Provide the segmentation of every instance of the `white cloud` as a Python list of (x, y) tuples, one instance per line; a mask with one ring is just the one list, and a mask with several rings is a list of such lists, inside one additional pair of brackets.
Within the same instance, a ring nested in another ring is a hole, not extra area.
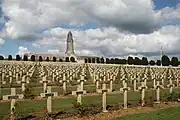
[(172, 8), (166, 7), (159, 11), (158, 10), (159, 14), (161, 14), (162, 17), (160, 18), (163, 18), (165, 20), (176, 20), (176, 19), (180, 20), (180, 4), (176, 4), (178, 5), (174, 8)]
[[(179, 54), (180, 54), (180, 47), (179, 49), (180, 41), (180, 26), (166, 26), (150, 34), (143, 34), (135, 35), (137, 34), (127, 33), (122, 31), (118, 31), (116, 28), (112, 27), (105, 28), (99, 29), (100, 28), (94, 29), (89, 29), (84, 31), (82, 30), (72, 30), (72, 31), (74, 38), (74, 42), (75, 52), (79, 55), (94, 55), (111, 57), (114, 56), (127, 56), (131, 54), (145, 56), (159, 56), (161, 47), (162, 46), (165, 52), (170, 55)], [(36, 43), (33, 44), (37, 44), (40, 46), (49, 48), (54, 47), (58, 47), (61, 52), (65, 52), (66, 46), (66, 34), (68, 33), (69, 29), (57, 28), (53, 28), (45, 32), (47, 36), (40, 40), (34, 42)], [(60, 33), (65, 33), (63, 34)]]
[(10, 37), (14, 39), (35, 40), (40, 38), (41, 36), (39, 32), (40, 31), (63, 24), (82, 26), (89, 21), (93, 20), (97, 21), (102, 24), (107, 24), (121, 29), (130, 31), (136, 33), (147, 33), (152, 32), (159, 27), (159, 23), (168, 21), (169, 20), (180, 20), (179, 16), (180, 4), (175, 8), (165, 8), (161, 10), (155, 11), (154, 6), (152, 0), (112, 0), (114, 1), (108, 0), (49, 0), (3, 0), (2, 4), (2, 8), (4, 16), (8, 16), (9, 21), (5, 23), (5, 33)]
[(41, 46), (35, 43), (33, 43), (32, 46), (37, 48), (41, 48), (39, 47)]
[(1, 16), (0, 19), (0, 24), (4, 24), (5, 22), (5, 20), (3, 16)]
[(0, 37), (0, 46), (4, 44), (5, 42), (5, 40), (4, 39)]
[[(150, 56), (159, 55), (160, 47), (161, 45), (166, 52), (172, 55), (180, 53), (179, 43), (180, 45), (180, 26), (176, 25), (172, 26), (171, 25), (167, 26), (165, 25), (173, 21), (174, 25), (180, 18), (180, 5), (177, 5), (176, 8), (171, 8), (167, 7), (160, 10), (154, 10), (155, 7), (152, 0), (112, 0), (63, 0), (3, 0), (2, 7), (3, 15), (8, 16), (9, 20), (5, 24), (5, 28), (0, 33), (0, 34), (3, 39), (7, 37), (7, 36), (13, 39), (30, 40), (37, 40), (32, 43), (32, 47), (43, 48), (47, 48), (47, 52), (55, 52), (60, 51), (64, 54), (66, 47), (66, 34), (71, 30), (73, 33), (75, 41), (75, 53), (82, 55), (89, 55), (112, 56), (125, 56), (131, 54), (143, 55)], [(64, 24), (71, 26), (84, 26), (85, 23), (92, 20), (109, 27), (84, 30), (76, 30), (61, 28), (56, 26)], [(29, 50), (21, 45), (23, 51), (27, 51)]]
[(21, 46), (20, 45), (18, 49), (18, 53), (21, 57), (22, 56), (27, 53), (27, 54), (30, 53), (30, 52), (27, 47)]
[(47, 51), (49, 52), (48, 53), (54, 54), (58, 54), (60, 51), (57, 49), (51, 49)]

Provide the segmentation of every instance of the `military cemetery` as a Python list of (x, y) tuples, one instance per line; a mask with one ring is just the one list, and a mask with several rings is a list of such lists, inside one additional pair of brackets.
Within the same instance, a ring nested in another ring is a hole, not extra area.
[(141, 60), (136, 58), (134, 59), (130, 57), (125, 61), (120, 59), (96, 58), (85, 57), (80, 59), (75, 55), (73, 45), (72, 33), (70, 31), (67, 37), (67, 44), (66, 57), (60, 59), (63, 61), (55, 61), (51, 59), (48, 61), (44, 59), (40, 60), (41, 56), (23, 56), (28, 59), (15, 60), (5, 59), (0, 60), (0, 82), (1, 86), (0, 91), (0, 119), (9, 119), (13, 120), (20, 119), (44, 120), (61, 119), (91, 119), (91, 117), (102, 114), (106, 117), (93, 119), (114, 119), (119, 116), (105, 116), (115, 111), (128, 111), (134, 109), (144, 109), (150, 107), (154, 108), (174, 104), (180, 105), (179, 103), (180, 97), (180, 90), (179, 86), (180, 72), (179, 62), (172, 59), (171, 62), (167, 56), (162, 56), (161, 65), (157, 64), (155, 65), (144, 58)]

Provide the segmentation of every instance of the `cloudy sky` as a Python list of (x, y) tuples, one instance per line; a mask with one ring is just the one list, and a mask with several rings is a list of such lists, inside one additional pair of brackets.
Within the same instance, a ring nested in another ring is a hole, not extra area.
[(150, 59), (159, 59), (161, 46), (162, 46), (164, 52), (169, 56), (180, 56), (180, 0), (107, 0), (0, 0), (0, 54), (6, 56), (10, 54), (12, 55), (21, 54), (28, 52), (37, 53), (56, 53), (60, 51), (62, 55), (65, 51), (66, 36), (69, 30), (73, 32), (75, 52), (79, 55), (95, 55), (109, 57), (118, 57), (125, 58), (129, 55), (136, 56), (146, 56)]

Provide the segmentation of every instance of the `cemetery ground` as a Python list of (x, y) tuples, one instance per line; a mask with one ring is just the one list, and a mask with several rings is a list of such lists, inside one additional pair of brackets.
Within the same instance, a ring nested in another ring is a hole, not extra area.
[[(161, 112), (161, 108), (171, 109), (177, 114), (180, 105), (179, 101), (180, 97), (179, 76), (180, 73), (179, 68), (168, 67), (126, 66), (117, 65), (95, 64), (62, 63), (61, 64), (53, 63), (42, 63), (37, 62), (18, 63), (6, 62), (0, 65), (0, 77), (1, 81), (0, 98), (0, 119), (8, 119), (10, 115), (18, 119), (68, 119), (106, 119), (108, 120), (135, 113), (152, 112), (147, 114), (154, 116), (153, 120), (160, 114), (166, 114), (166, 110)], [(127, 119), (126, 116), (119, 119)], [(144, 114), (137, 114), (140, 116), (144, 116)], [(174, 108), (168, 108), (170, 107), (176, 107)], [(135, 119), (137, 115), (133, 118)]]
[(125, 116), (123, 116), (112, 120), (146, 120), (144, 119), (149, 120), (179, 120), (180, 114), (179, 115), (180, 107), (178, 106), (179, 107), (175, 106), (177, 107), (173, 106), (172, 108), (172, 106), (167, 108), (161, 109), (156, 110), (152, 109), (147, 110), (143, 109), (147, 112), (145, 113), (136, 112), (134, 112), (138, 114), (133, 114)]
[[(83, 102), (82, 108), (77, 108), (73, 105), (75, 101), (75, 97), (71, 96), (56, 98), (53, 99), (53, 111), (56, 111), (53, 116), (58, 119), (58, 118), (69, 119), (80, 119), (79, 116), (83, 117), (82, 120), (85, 119), (91, 119), (91, 114), (95, 120), (96, 118), (103, 119), (110, 119), (125, 115), (137, 113), (148, 112), (153, 112), (148, 114), (151, 116), (151, 120), (155, 120), (153, 117), (154, 113), (153, 111), (160, 110), (158, 109), (169, 107), (173, 107), (180, 106), (180, 103), (169, 102), (168, 105), (163, 103), (162, 104), (158, 106), (152, 104), (155, 100), (155, 91), (146, 91), (146, 93), (147, 107), (140, 107), (139, 102), (140, 96), (139, 92), (134, 92), (132, 91), (128, 92), (128, 99), (129, 103), (128, 108), (128, 112), (124, 111), (123, 108), (123, 94), (119, 93), (120, 92), (113, 93), (109, 93), (107, 96), (107, 108), (110, 113), (110, 115), (106, 113), (107, 115), (102, 116), (101, 109), (101, 95), (97, 94), (90, 94), (83, 96), (82, 100)], [(46, 99), (40, 99), (38, 100), (29, 100), (17, 101), (16, 110), (17, 112), (17, 116), (19, 116), (19, 118), (24, 118), (28, 117), (30, 118), (34, 116), (35, 117), (40, 118), (44, 116), (44, 111), (42, 110), (46, 110)], [(2, 102), (0, 103), (0, 107), (1, 115), (2, 119), (7, 117), (10, 112), (9, 108), (10, 106), (10, 102)], [(163, 98), (164, 94), (168, 93), (168, 88), (161, 93), (161, 97)], [(180, 89), (174, 89), (175, 92), (180, 93)], [(143, 114), (137, 114), (139, 115), (138, 116), (142, 116), (142, 120), (145, 118)], [(138, 119), (137, 115), (133, 115), (136, 117), (130, 116), (133, 120), (137, 117)], [(120, 119), (125, 119), (129, 118), (128, 116)], [(180, 110), (180, 107), (176, 107), (178, 108), (174, 110)], [(87, 114), (90, 117), (86, 118), (86, 117)], [(156, 112), (154, 117), (157, 117)], [(135, 108), (139, 106), (139, 109)], [(77, 115), (78, 111), (80, 115)], [(175, 111), (176, 113), (180, 111)], [(57, 116), (55, 114), (56, 112)]]

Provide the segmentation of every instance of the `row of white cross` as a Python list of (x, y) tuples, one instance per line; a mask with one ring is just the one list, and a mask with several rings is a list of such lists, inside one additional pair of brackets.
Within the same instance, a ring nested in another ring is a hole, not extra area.
[[(113, 90), (113, 82), (117, 80), (117, 76), (119, 76), (123, 86), (119, 89), (124, 95), (124, 109), (127, 109), (127, 104), (128, 100), (127, 97), (128, 91), (131, 88), (127, 86), (129, 82), (134, 84), (134, 91), (137, 91), (137, 81), (141, 84), (138, 88), (141, 92), (141, 99), (142, 103), (140, 104), (144, 105), (145, 91), (148, 87), (147, 86), (149, 75), (152, 81), (153, 79), (153, 87), (156, 91), (156, 100), (158, 104), (160, 101), (160, 89), (164, 87), (165, 83), (164, 79), (167, 78), (169, 82), (170, 83), (166, 86), (170, 88), (170, 92), (171, 94), (174, 86), (173, 78), (174, 79), (176, 79), (177, 87), (179, 86), (179, 72), (177, 69), (173, 68), (169, 69), (165, 68), (149, 68), (120, 66), (122, 67), (114, 65), (112, 66), (108, 65), (86, 64), (67, 64), (67, 63), (59, 65), (53, 63), (53, 64), (47, 66), (47, 64), (42, 65), (39, 69), (40, 69), (40, 77), (42, 77), (42, 81), (39, 82), (44, 84), (43, 85), (43, 93), (40, 94), (41, 97), (47, 97), (47, 106), (48, 112), (52, 112), (52, 97), (54, 97), (58, 96), (58, 92), (51, 92), (51, 87), (50, 83), (57, 81), (60, 83), (63, 83), (63, 88), (64, 92), (66, 92), (67, 82), (73, 81), (76, 78), (78, 78), (77, 81), (79, 83), (77, 86), (77, 91), (72, 91), (72, 95), (77, 95), (77, 103), (82, 104), (82, 102), (81, 98), (83, 94), (86, 94), (86, 92), (83, 88), (85, 80), (86, 74), (87, 74), (86, 67), (88, 67), (90, 75), (93, 79), (96, 86), (96, 90), (98, 93), (102, 93), (102, 102), (103, 112), (107, 112), (106, 107), (106, 96), (108, 92), (112, 92)], [(25, 69), (24, 72), (28, 72), (20, 77), (22, 79), (19, 83), (23, 84), (22, 85), (22, 91), (25, 91), (25, 85), (31, 81), (30, 78), (31, 78), (33, 74), (35, 69), (35, 65), (33, 63), (31, 64), (25, 65), (30, 69)], [(9, 95), (3, 96), (3, 100), (6, 100), (11, 99), (11, 113), (13, 113), (15, 101), (17, 99), (23, 99), (23, 95), (21, 94), (17, 94), (16, 96), (15, 88), (11, 88), (11, 95)], [(8, 77), (12, 78), (11, 72), (7, 74), (10, 76)], [(46, 79), (50, 76), (51, 80)], [(107, 84), (109, 84), (109, 89), (107, 88)], [(3, 71), (3, 69), (1, 66), (1, 70)], [(19, 65), (20, 67), (24, 65)], [(3, 74), (1, 74), (2, 78)], [(168, 76), (167, 74), (168, 71)], [(101, 84), (102, 86), (99, 85)]]

